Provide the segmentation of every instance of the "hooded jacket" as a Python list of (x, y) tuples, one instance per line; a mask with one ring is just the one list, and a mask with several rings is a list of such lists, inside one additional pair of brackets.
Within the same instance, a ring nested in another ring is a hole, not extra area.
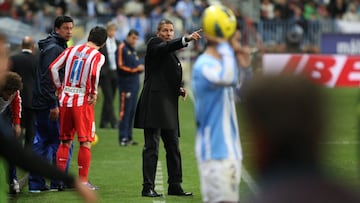
[[(58, 34), (53, 31), (47, 38), (39, 41), (38, 45), (40, 52), (39, 63), (36, 71), (35, 84), (33, 92), (33, 109), (52, 109), (58, 106), (58, 99), (55, 93), (55, 89), (51, 81), (50, 74), (48, 70), (49, 65), (67, 48), (67, 44), (65, 39), (61, 38)], [(62, 81), (64, 74), (64, 70), (60, 70), (60, 77)]]

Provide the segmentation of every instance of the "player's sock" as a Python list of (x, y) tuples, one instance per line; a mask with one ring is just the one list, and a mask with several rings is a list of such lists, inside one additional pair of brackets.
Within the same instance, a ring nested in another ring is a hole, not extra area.
[(56, 163), (57, 167), (63, 171), (65, 171), (68, 160), (69, 150), (69, 146), (66, 144), (60, 144), (56, 154)]
[(79, 173), (79, 177), (81, 181), (86, 182), (88, 181), (88, 174), (90, 165), (91, 155), (91, 150), (88, 148), (84, 146), (80, 146), (80, 148), (78, 154), (78, 161)]

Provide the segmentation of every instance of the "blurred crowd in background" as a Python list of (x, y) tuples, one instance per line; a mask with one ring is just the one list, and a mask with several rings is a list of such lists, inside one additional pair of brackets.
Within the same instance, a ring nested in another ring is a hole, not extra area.
[[(114, 21), (118, 26), (116, 37), (119, 40), (123, 40), (130, 29), (133, 28), (140, 32), (139, 41), (137, 47), (141, 55), (147, 40), (156, 30), (157, 22), (163, 18), (167, 18), (175, 24), (176, 37), (201, 28), (200, 21), (202, 12), (207, 6), (215, 2), (221, 2), (233, 9), (241, 28), (242, 34), (242, 44), (257, 48), (261, 53), (268, 52), (282, 53), (287, 52), (288, 44), (299, 45), (296, 51), (310, 53), (319, 53), (319, 41), (323, 32), (339, 32), (336, 22), (343, 21), (360, 22), (360, 0), (134, 0), (130, 1), (126, 0), (0, 0), (0, 18), (10, 18), (29, 26), (37, 32), (45, 34), (51, 32), (53, 19), (59, 15), (69, 15), (75, 19), (75, 25), (72, 43), (77, 44), (84, 40), (85, 33), (96, 24), (105, 24), (110, 21)], [(203, 49), (204, 42), (199, 41), (192, 50), (194, 56)]]

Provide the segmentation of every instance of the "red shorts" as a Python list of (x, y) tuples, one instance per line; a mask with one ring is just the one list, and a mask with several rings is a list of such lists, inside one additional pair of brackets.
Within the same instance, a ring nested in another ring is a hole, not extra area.
[(94, 107), (93, 105), (86, 104), (78, 107), (59, 107), (60, 115), (60, 140), (73, 140), (75, 133), (77, 133), (79, 142), (85, 142), (89, 141), (90, 142), (94, 141), (95, 133)]

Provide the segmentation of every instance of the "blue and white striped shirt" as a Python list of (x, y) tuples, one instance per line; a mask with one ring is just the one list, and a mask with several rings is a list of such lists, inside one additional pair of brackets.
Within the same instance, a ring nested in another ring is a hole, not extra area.
[(242, 152), (240, 142), (237, 117), (236, 113), (233, 88), (236, 84), (238, 79), (238, 70), (233, 50), (228, 43), (222, 43), (217, 46), (217, 50), (221, 56), (221, 60), (205, 53), (199, 56), (193, 67), (192, 78), (192, 88), (195, 99), (195, 113), (197, 125), (196, 154), (198, 161), (215, 160), (221, 159), (242, 160)]

